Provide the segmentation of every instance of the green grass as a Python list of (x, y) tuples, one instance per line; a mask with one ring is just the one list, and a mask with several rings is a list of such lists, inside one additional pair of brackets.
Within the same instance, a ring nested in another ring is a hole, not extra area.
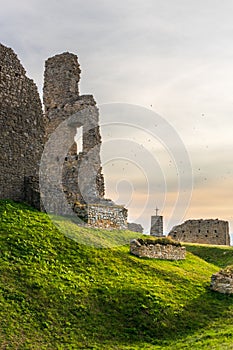
[(222, 267), (233, 264), (233, 249), (229, 247), (214, 247), (187, 245), (187, 259), (183, 261), (169, 261), (141, 259), (129, 254), (129, 240), (138, 237), (137, 233), (118, 231), (108, 231), (85, 228), (77, 228), (75, 224), (61, 218), (55, 218), (62, 232), (52, 223), (47, 215), (39, 212), (23, 204), (19, 204), (9, 201), (0, 201), (0, 349), (34, 349), (68, 350), (73, 349), (133, 349), (137, 350), (142, 349), (233, 349), (233, 297), (209, 291), (210, 276)]
[(233, 260), (233, 248), (228, 246), (216, 246), (206, 245), (190, 244), (186, 243), (185, 245), (187, 250), (193, 254), (197, 256), (211, 264), (213, 264), (219, 267), (224, 268), (227, 266), (232, 264)]

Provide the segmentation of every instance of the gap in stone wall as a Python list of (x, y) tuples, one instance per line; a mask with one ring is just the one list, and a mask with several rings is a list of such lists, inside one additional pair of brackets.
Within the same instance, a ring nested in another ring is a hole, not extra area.
[(77, 145), (77, 154), (82, 153), (83, 151), (83, 126), (79, 126), (81, 127), (77, 128), (77, 132), (75, 137), (75, 141)]

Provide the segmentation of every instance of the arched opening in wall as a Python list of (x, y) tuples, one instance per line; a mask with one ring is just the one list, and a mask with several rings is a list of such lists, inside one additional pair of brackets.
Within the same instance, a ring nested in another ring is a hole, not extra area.
[(81, 153), (82, 151), (83, 153), (83, 126), (82, 126), (78, 128), (77, 127), (77, 132), (75, 138), (75, 140), (77, 144), (77, 154)]

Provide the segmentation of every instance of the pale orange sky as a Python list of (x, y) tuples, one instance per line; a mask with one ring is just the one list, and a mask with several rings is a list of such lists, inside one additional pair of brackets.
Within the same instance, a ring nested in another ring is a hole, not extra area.
[[(218, 138), (211, 138), (211, 132), (216, 136), (218, 130), (211, 130), (201, 129), (199, 138), (195, 138), (197, 142), (191, 142), (192, 132), (189, 131), (190, 138), (187, 146), (183, 141), (181, 149), (177, 149), (177, 138), (181, 137), (178, 131), (162, 117), (159, 116), (151, 110), (138, 106), (132, 106), (125, 104), (109, 104), (109, 108), (104, 105), (100, 107), (101, 121), (101, 131), (103, 139), (102, 152), (102, 157), (106, 186), (106, 196), (112, 198), (119, 204), (125, 204), (129, 210), (129, 220), (141, 223), (145, 229), (145, 232), (149, 232), (151, 215), (155, 215), (155, 206), (160, 207), (160, 215), (164, 215), (164, 229), (167, 234), (171, 227), (185, 220), (193, 218), (217, 218), (229, 221), (231, 230), (233, 223), (233, 165), (230, 161), (231, 157), (231, 146), (227, 147), (228, 138), (227, 133)], [(189, 162), (183, 158), (182, 147), (187, 153)], [(179, 193), (184, 193), (180, 202), (176, 203)], [(190, 167), (191, 172), (182, 177), (183, 173)], [(165, 130), (163, 134), (159, 134), (161, 130)], [(195, 121), (190, 121), (189, 127)], [(207, 138), (202, 138), (204, 133)], [(183, 138), (187, 140), (187, 135)], [(196, 125), (198, 129), (198, 120)]]

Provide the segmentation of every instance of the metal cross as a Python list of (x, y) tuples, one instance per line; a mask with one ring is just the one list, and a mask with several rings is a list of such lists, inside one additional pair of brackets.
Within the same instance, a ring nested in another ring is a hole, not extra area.
[(156, 216), (158, 216), (158, 214), (159, 208), (158, 210), (157, 205), (155, 211), (156, 209)]

